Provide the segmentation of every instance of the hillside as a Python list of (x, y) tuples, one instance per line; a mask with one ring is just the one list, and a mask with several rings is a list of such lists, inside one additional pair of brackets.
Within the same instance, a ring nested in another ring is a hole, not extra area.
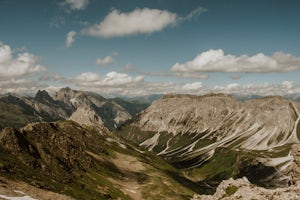
[[(54, 123), (40, 123), (30, 124), (18, 130), (9, 128), (4, 129), (0, 134), (0, 173), (2, 180), (7, 182), (16, 181), (19, 185), (23, 182), (43, 190), (48, 190), (78, 199), (173, 199), (190, 199), (194, 193), (202, 193), (205, 189), (183, 177), (181, 172), (167, 164), (166, 162), (150, 153), (142, 152), (137, 151), (113, 137), (109, 137), (110, 133), (104, 130), (99, 132), (90, 127), (83, 127), (76, 123), (71, 121), (63, 121)], [(35, 199), (36, 195), (28, 189), (27, 193)]]
[(228, 95), (217, 94), (200, 96), (184, 95), (167, 95), (156, 101), (129, 124), (120, 128), (118, 134), (142, 148), (156, 153), (177, 168), (183, 170), (187, 176), (196, 181), (204, 181), (216, 186), (221, 181), (230, 177), (238, 177), (247, 176), (250, 181), (263, 186), (287, 185), (290, 179), (288, 169), (292, 159), (289, 153), (291, 145), (299, 142), (300, 126), (300, 103), (287, 100), (278, 96), (268, 97), (240, 102)]

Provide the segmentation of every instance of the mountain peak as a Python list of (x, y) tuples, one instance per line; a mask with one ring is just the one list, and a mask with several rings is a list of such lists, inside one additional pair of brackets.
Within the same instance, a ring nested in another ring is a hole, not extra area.
[(35, 99), (39, 101), (45, 101), (45, 100), (49, 102), (53, 102), (54, 101), (52, 97), (49, 95), (47, 91), (43, 90), (38, 90), (37, 95), (36, 93)]

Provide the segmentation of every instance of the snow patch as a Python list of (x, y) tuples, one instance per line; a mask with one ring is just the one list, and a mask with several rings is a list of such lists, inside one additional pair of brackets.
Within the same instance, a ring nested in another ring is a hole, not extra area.
[(155, 146), (157, 145), (159, 137), (160, 137), (160, 133), (158, 131), (153, 137), (146, 140), (139, 145), (140, 146), (146, 146), (144, 147), (148, 148), (149, 151), (152, 151)]

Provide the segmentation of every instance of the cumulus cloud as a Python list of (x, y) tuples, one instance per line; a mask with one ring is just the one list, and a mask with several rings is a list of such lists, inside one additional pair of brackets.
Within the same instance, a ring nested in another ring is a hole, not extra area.
[(66, 5), (72, 10), (83, 10), (88, 6), (89, 2), (89, 0), (64, 0), (64, 3), (63, 1), (62, 5)]
[(111, 72), (107, 74), (103, 81), (106, 85), (119, 85), (133, 83), (137, 83), (143, 81), (144, 77), (143, 76), (131, 77), (129, 75), (115, 72)]
[(39, 58), (36, 56), (32, 54), (25, 52), (21, 53), (16, 56), (14, 56), (13, 52), (10, 46), (4, 44), (4, 43), (0, 42), (0, 78), (3, 79), (8, 79), (12, 77), (19, 77), (24, 75), (31, 74), (46, 70), (44, 69), (46, 68), (39, 64)]
[(264, 55), (262, 52), (252, 56), (245, 55), (237, 56), (229, 54), (225, 55), (222, 49), (216, 50), (210, 50), (203, 52), (198, 55), (191, 61), (186, 62), (182, 64), (181, 63), (177, 63), (171, 67), (171, 71), (184, 72), (241, 72), (256, 73), (279, 72), (286, 72), (300, 70), (300, 58), (295, 57), (292, 55), (281, 52), (277, 52), (270, 56)]
[(101, 66), (104, 65), (108, 65), (114, 63), (114, 60), (112, 56), (106, 56), (103, 58), (99, 58), (96, 60), (96, 64)]
[(75, 35), (76, 37), (76, 32), (74, 31), (70, 31), (67, 35), (65, 43), (66, 48), (67, 47), (69, 47), (73, 44), (74, 40)]
[(182, 86), (182, 89), (185, 90), (189, 91), (193, 90), (191, 91), (200, 90), (203, 86), (204, 85), (200, 82), (196, 82), (192, 83), (188, 83)]
[(79, 81), (90, 82), (96, 82), (101, 80), (101, 76), (95, 73), (91, 72), (87, 72), (83, 73), (76, 77), (76, 79), (81, 80)]
[(166, 10), (144, 8), (142, 9), (138, 8), (130, 12), (126, 13), (122, 13), (121, 11), (114, 9), (105, 17), (103, 21), (88, 28), (83, 30), (82, 32), (87, 35), (98, 37), (102, 37), (106, 38), (124, 36), (128, 35), (143, 34), (151, 33), (159, 31), (167, 27), (175, 24), (177, 19), (177, 15), (176, 14)]

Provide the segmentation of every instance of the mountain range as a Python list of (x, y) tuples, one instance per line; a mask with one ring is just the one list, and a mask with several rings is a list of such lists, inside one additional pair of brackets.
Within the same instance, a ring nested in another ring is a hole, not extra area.
[(183, 170), (188, 177), (196, 181), (204, 181), (211, 184), (232, 177), (238, 177), (247, 176), (250, 181), (264, 186), (287, 185), (290, 180), (288, 168), (293, 159), (290, 155), (290, 149), (291, 145), (299, 142), (300, 126), (300, 103), (287, 100), (278, 96), (274, 96), (240, 102), (228, 95), (217, 94), (200, 96), (184, 95), (167, 95), (156, 101), (129, 124), (119, 129), (119, 135), (146, 150), (154, 152), (176, 167)]
[(80, 123), (81, 124), (92, 124), (97, 122), (109, 129), (113, 129), (126, 121), (150, 105), (147, 103), (127, 100), (129, 101), (118, 98), (106, 99), (100, 95), (90, 92), (78, 91), (67, 88), (62, 88), (51, 97), (46, 91), (38, 91), (35, 97), (21, 97), (11, 94), (0, 96), (0, 107), (2, 111), (0, 114), (0, 128), (4, 128), (5, 126), (9, 126), (19, 128), (31, 122), (48, 122), (66, 119), (71, 119)]
[[(216, 196), (223, 194), (232, 200), (235, 192), (251, 189), (262, 192), (261, 199), (265, 198), (268, 193), (275, 195), (277, 191), (290, 191), (293, 195), (297, 193), (300, 176), (300, 149), (299, 145), (300, 131), (300, 103), (280, 96), (239, 98), (235, 95), (217, 94), (209, 94), (201, 96), (172, 94), (162, 96), (158, 95), (134, 98), (113, 98), (107, 99), (95, 93), (62, 88), (51, 97), (46, 91), (38, 91), (35, 97), (25, 97), (9, 94), (0, 96), (0, 129), (0, 194), (20, 196), (18, 192), (28, 188), (25, 193), (33, 198), (44, 199), (44, 195), (51, 199), (96, 199), (223, 199)], [(200, 194), (213, 194), (217, 188), (217, 193), (213, 196), (196, 196)], [(287, 189), (291, 184), (295, 188), (291, 190)], [(230, 178), (229, 182), (223, 181)]]

